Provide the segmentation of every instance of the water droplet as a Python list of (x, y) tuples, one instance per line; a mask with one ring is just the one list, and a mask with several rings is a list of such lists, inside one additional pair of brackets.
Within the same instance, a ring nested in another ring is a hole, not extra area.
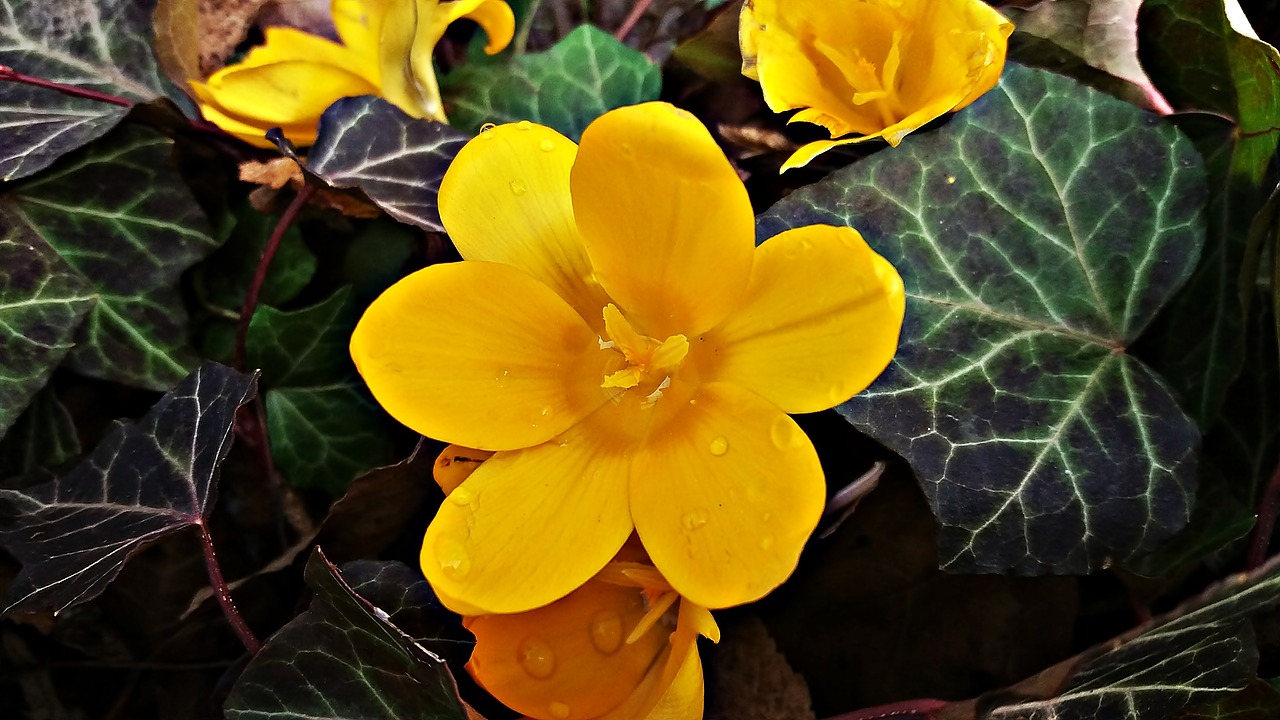
[(727, 453), (729, 446), (728, 440), (722, 436), (717, 436), (710, 441), (709, 448), (710, 453), (715, 456), (722, 456)]
[(766, 535), (761, 538), (759, 545), (761, 550), (768, 550), (774, 545), (775, 541), (774, 537), (771, 535)]
[(555, 148), (555, 144), (550, 138), (542, 140), (539, 146), (543, 152), (552, 152)]
[(812, 250), (813, 245), (811, 241), (805, 239), (801, 241), (800, 246), (802, 250), (807, 251)]
[(607, 655), (615, 653), (621, 646), (623, 639), (623, 629), (622, 620), (618, 613), (608, 610), (604, 610), (595, 614), (590, 625), (590, 634), (592, 643), (597, 650)]
[(705, 525), (708, 521), (708, 514), (706, 510), (702, 508), (695, 508), (685, 515), (683, 519), (683, 523), (686, 529), (691, 530), (695, 530)]
[(493, 123), (483, 123), (480, 128), (480, 135), (486, 139), (492, 139), (493, 135), (488, 135), (489, 131), (493, 130), (497, 126)]
[(451, 492), (448, 496), (448, 500), (452, 503), (459, 506), (466, 506), (471, 504), (475, 498), (475, 493), (469, 489), (460, 485)]
[(551, 406), (544, 406), (540, 412), (541, 417), (545, 417), (551, 414), (552, 410)]
[(517, 125), (517, 129), (524, 131), (529, 131), (532, 127), (532, 123), (527, 120), (521, 120)]
[(448, 575), (455, 578), (461, 578), (469, 572), (471, 565), (471, 559), (463, 542), (455, 537), (444, 536), (437, 541), (435, 547), (437, 559), (442, 570)]
[(525, 194), (528, 190), (527, 186), (523, 181), (517, 180), (512, 180), (510, 183), (510, 188), (513, 194), (520, 196)]
[(766, 522), (770, 521), (772, 517), (771, 513), (765, 512), (762, 517), (762, 521)]
[(799, 430), (788, 417), (784, 416), (775, 419), (772, 424), (770, 430), (770, 434), (771, 440), (774, 446), (779, 449), (787, 449), (795, 447), (797, 444)]
[(956, 178), (953, 176), (948, 176), (946, 180), (947, 184), (953, 184), (956, 182)]
[(517, 648), (517, 658), (521, 666), (528, 675), (536, 679), (544, 679), (551, 676), (555, 669), (555, 658), (551, 647), (543, 640), (533, 635), (524, 639)]
[(551, 715), (558, 720), (563, 720), (569, 717), (570, 713), (570, 709), (567, 704), (560, 702), (552, 702), (549, 708)]

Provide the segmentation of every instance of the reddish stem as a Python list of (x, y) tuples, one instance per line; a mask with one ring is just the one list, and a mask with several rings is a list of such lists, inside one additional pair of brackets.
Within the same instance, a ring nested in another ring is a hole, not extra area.
[(225, 616), (246, 649), (251, 654), (256, 655), (261, 647), (261, 643), (240, 614), (235, 605), (218, 563), (210, 533), (202, 519), (198, 524), (202, 541), (207, 572), (213, 589)]
[(247, 292), (240, 316), (235, 337), (234, 361), (236, 369), (245, 370), (245, 345), (249, 326), (254, 313), (271, 264), (285, 233), (303, 206), (315, 191), (315, 186), (304, 185), (298, 192), (277, 223), (268, 241)]
[(632, 31), (639, 20), (652, 4), (654, 0), (637, 0), (637, 1), (631, 12), (621, 24), (614, 34), (615, 38), (621, 42), (625, 40), (626, 36)]
[(24, 74), (6, 65), (0, 64), (0, 80), (15, 82), (56, 91), (70, 96), (83, 98), (130, 108), (135, 104), (134, 100), (89, 89), (56, 82)]
[(1277, 466), (1266, 486), (1261, 500), (1246, 560), (1245, 571), (1256, 569), (1264, 563), (1271, 541), (1277, 515), (1280, 510), (1280, 466)]
[(826, 720), (879, 720), (888, 719), (905, 720), (909, 718), (920, 718), (924, 719), (933, 718), (936, 712), (951, 705), (951, 702), (928, 698), (922, 698), (897, 702), (858, 710), (829, 718)]

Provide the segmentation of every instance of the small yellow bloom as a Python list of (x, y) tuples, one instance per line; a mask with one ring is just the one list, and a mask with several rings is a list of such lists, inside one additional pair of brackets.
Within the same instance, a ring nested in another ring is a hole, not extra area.
[(945, 113), (963, 108), (994, 86), (1000, 77), (1013, 24), (980, 0), (747, 0), (740, 15), (740, 39), (744, 75), (759, 81), (767, 104), (776, 112), (800, 109), (790, 120), (814, 123), (828, 129), (833, 139), (805, 144), (783, 166), (782, 170), (803, 166), (832, 147), (880, 137), (896, 147), (907, 134)]
[[(476, 681), (507, 706), (537, 720), (645, 720), (701, 720), (703, 707), (703, 679), (696, 641), (699, 634), (718, 642), (720, 633), (709, 611), (680, 598), (650, 563), (633, 534), (616, 557), (601, 572), (568, 595), (544, 607), (522, 613), (463, 617), (464, 624), (476, 637), (476, 646), (467, 668)], [(438, 456), (433, 475), (448, 496), (493, 453), (451, 445)]]
[(446, 605), (463, 614), (515, 613), (546, 605), (579, 587), (608, 564), (634, 530), (655, 566), (678, 593), (701, 607), (721, 608), (758, 599), (788, 577), (821, 513), (825, 492), (822, 470), (810, 440), (786, 413), (810, 413), (834, 406), (865, 388), (886, 366), (896, 350), (904, 309), (904, 292), (898, 272), (849, 227), (811, 226), (788, 230), (756, 248), (753, 212), (744, 185), (705, 128), (695, 117), (662, 102), (611, 110), (585, 129), (580, 147), (549, 128), (526, 122), (495, 127), (466, 144), (447, 172), (439, 192), (440, 217), (465, 261), (434, 265), (398, 281), (369, 307), (352, 336), (351, 354), (377, 400), (398, 420), (422, 434), (496, 453), (451, 493), (428, 528), (421, 555), (423, 571)]
[(488, 54), (499, 52), (510, 42), (514, 27), (513, 13), (503, 0), (331, 0), (331, 11), (342, 45), (289, 27), (267, 27), (263, 44), (250, 50), (242, 61), (213, 73), (204, 83), (191, 82), (203, 116), (223, 130), (259, 147), (272, 147), (263, 134), (279, 126), (289, 140), (303, 146), (314, 142), (320, 114), (333, 102), (344, 97), (378, 94), (412, 116), (446, 122), (432, 63), (432, 53), (448, 25), (461, 17), (476, 21), (489, 36)]

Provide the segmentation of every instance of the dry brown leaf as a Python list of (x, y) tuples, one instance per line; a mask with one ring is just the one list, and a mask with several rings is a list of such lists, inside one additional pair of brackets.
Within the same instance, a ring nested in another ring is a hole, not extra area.
[(199, 0), (158, 0), (153, 15), (155, 50), (158, 62), (171, 80), (181, 88), (186, 89), (189, 81), (201, 79), (200, 52), (200, 21)]

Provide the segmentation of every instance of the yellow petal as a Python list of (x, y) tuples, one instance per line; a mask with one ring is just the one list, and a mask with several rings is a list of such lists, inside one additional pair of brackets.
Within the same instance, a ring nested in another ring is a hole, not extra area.
[(596, 718), (620, 705), (638, 686), (667, 645), (668, 629), (659, 624), (630, 644), (624, 642), (628, 632), (645, 613), (645, 596), (641, 590), (590, 580), (584, 586), (548, 606), (523, 613), (465, 618), (466, 627), (476, 636), (476, 646), (467, 668), (479, 684), (510, 708), (531, 717), (553, 720), (572, 720)]
[(480, 464), (492, 456), (494, 452), (450, 444), (438, 456), (433, 466), (433, 478), (447, 496), (459, 486), (478, 468)]
[(654, 564), (676, 590), (695, 603), (710, 608), (730, 607), (760, 598), (786, 579), (795, 567), (799, 554), (821, 513), (825, 494), (823, 474), (812, 444), (791, 418), (757, 395), (727, 383), (709, 383), (671, 419), (655, 428), (634, 459), (630, 489), (631, 512), (637, 531)]
[(648, 103), (610, 111), (590, 124), (584, 133), (571, 178), (574, 215), (600, 282), (643, 335), (665, 338), (678, 333), (691, 336), (719, 322), (739, 300), (749, 274), (754, 234), (754, 216), (743, 184), (704, 126), (693, 115), (665, 103)]
[(788, 413), (808, 413), (827, 409), (862, 391), (881, 373), (895, 354), (904, 311), (904, 292), (901, 278), (893, 266), (873, 251), (853, 228), (812, 225), (789, 230), (759, 245), (745, 302), (720, 326), (705, 335), (705, 343), (714, 350), (698, 354), (711, 365), (703, 369), (704, 376), (744, 386)]
[(210, 81), (229, 73), (274, 64), (279, 62), (300, 61), (329, 65), (341, 69), (349, 69), (354, 57), (349, 49), (328, 39), (306, 33), (295, 28), (272, 26), (264, 29), (264, 42), (251, 48), (240, 62), (224, 67), (209, 77)]
[(491, 54), (499, 51), (509, 43), (514, 30), (514, 16), (503, 0), (458, 0), (442, 3), (437, 0), (395, 0), (389, 8), (383, 24), (379, 54), (384, 97), (415, 117), (428, 117), (442, 122), (446, 122), (433, 63), (433, 52), (450, 23), (465, 16), (478, 22), (491, 38), (486, 50)]
[(334, 66), (295, 60), (248, 68), (230, 66), (210, 77), (204, 89), (219, 108), (229, 115), (246, 118), (271, 126), (290, 124), (315, 124), (324, 110), (336, 100), (345, 97), (378, 93), (378, 88), (360, 76)]
[(484, 132), (464, 146), (449, 167), (439, 188), (439, 209), (444, 226), (463, 258), (510, 264), (540, 279), (573, 306), (598, 333), (602, 332), (601, 309), (609, 300), (597, 283), (588, 280), (593, 270), (574, 220), (570, 189), (570, 172), (578, 151), (574, 143), (550, 128), (529, 123), (501, 125)]
[[(228, 115), (214, 105), (203, 103), (199, 105), (203, 118), (225, 132), (252, 145), (263, 148), (273, 148), (277, 146), (265, 137), (266, 131), (279, 126), (291, 142), (300, 147), (312, 144), (316, 138), (317, 130), (315, 124), (287, 125), (259, 124)], [(201, 96), (202, 86), (193, 81), (192, 86), (196, 92), (197, 98)]]
[(384, 21), (391, 4), (397, 0), (332, 0), (330, 7), (333, 20), (339, 36), (359, 69), (355, 67), (350, 68), (369, 78), (373, 83), (380, 84), (379, 45)]
[(356, 327), (351, 340), (351, 355), (378, 402), (397, 420), (424, 435), (475, 448), (501, 450), (529, 447), (553, 438), (606, 402), (607, 394), (598, 387), (610, 354), (599, 349), (597, 336), (568, 305), (543, 284), (515, 268), (499, 264), (469, 261), (431, 266), (399, 281), (371, 304)]
[(703, 676), (696, 641), (700, 633), (718, 642), (719, 632), (709, 613), (703, 608), (686, 600), (681, 602), (676, 631), (671, 635), (669, 648), (654, 665), (633, 694), (622, 705), (599, 720), (702, 720), (704, 692)]
[(598, 572), (618, 551), (632, 531), (627, 495), (628, 470), (624, 452), (618, 452), (581, 424), (552, 441), (529, 449), (497, 454), (483, 463), (440, 507), (425, 536), (421, 554), (422, 570), (445, 604), (455, 597), (471, 612), (512, 613), (543, 606), (568, 594)]

